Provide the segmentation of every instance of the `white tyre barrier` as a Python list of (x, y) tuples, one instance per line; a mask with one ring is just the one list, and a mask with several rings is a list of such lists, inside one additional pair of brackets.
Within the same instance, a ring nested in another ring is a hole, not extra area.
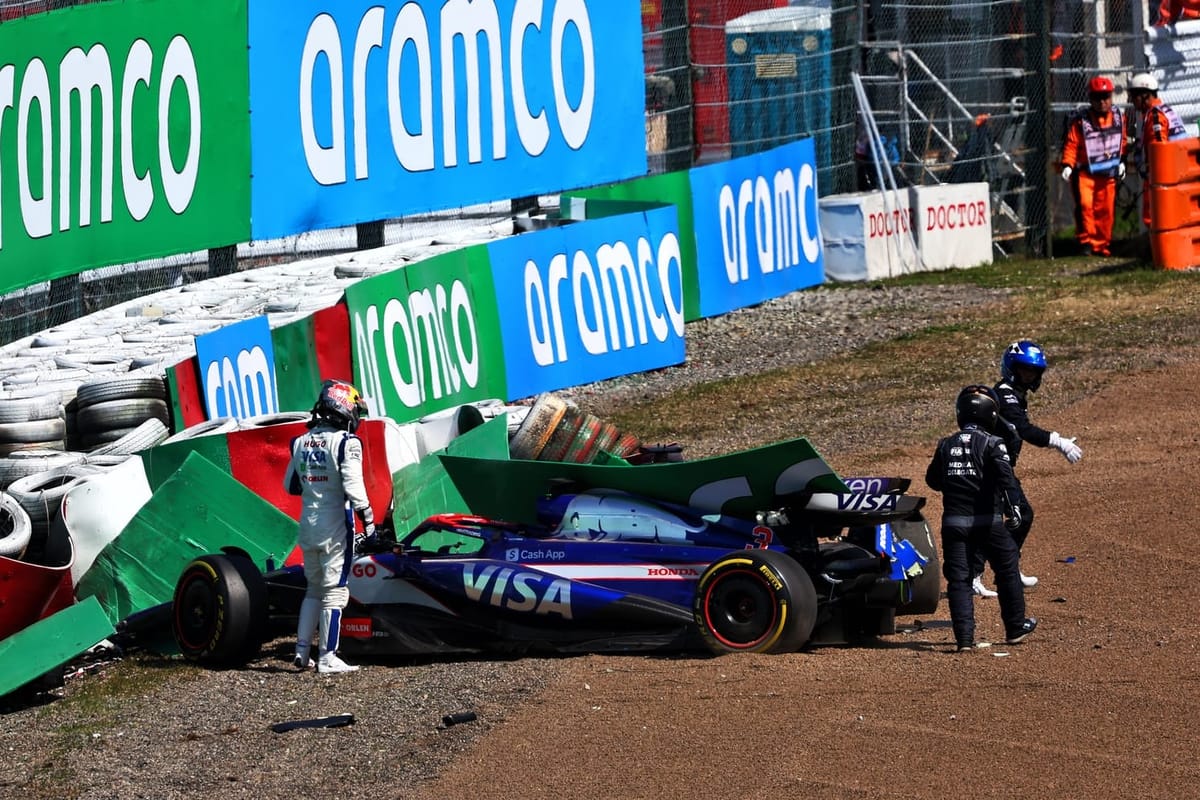
[(22, 422), (0, 423), (0, 444), (25, 443), (54, 442), (65, 440), (66, 432), (66, 418), (61, 416), (49, 419), (26, 420)]
[(297, 422), (306, 422), (311, 419), (311, 414), (307, 412), (276, 412), (278, 413), (264, 414), (237, 420), (237, 428), (243, 430)]
[(83, 460), (87, 463), (97, 463), (96, 459), (106, 456), (126, 457), (163, 443), (169, 437), (169, 430), (164, 422), (156, 418), (150, 418), (120, 437), (103, 444), (89, 451)]
[(18, 560), (23, 556), (32, 536), (32, 526), (27, 513), (15, 498), (0, 490), (0, 556)]
[(58, 467), (22, 478), (10, 484), (6, 491), (18, 502), (28, 515), (32, 527), (31, 544), (35, 549), (43, 545), (51, 522), (58, 515), (62, 499), (73, 484), (83, 476), (96, 473), (99, 468), (79, 463), (67, 466)]
[(206, 420), (184, 429), (168, 437), (163, 443), (169, 444), (202, 436), (228, 433), (238, 429), (240, 423), (236, 418), (228, 417)]
[(0, 459), (0, 489), (5, 489), (16, 480), (31, 475), (41, 473), (54, 468), (72, 465), (81, 462), (85, 456), (82, 452), (42, 449), (29, 449), (15, 452)]
[(39, 395), (28, 398), (0, 400), (0, 424), (18, 423), (27, 421), (51, 419), (63, 416), (63, 407), (59, 395)]

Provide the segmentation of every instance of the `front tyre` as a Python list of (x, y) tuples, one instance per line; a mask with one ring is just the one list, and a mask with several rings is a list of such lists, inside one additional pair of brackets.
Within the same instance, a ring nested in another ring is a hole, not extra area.
[(694, 619), (709, 648), (716, 653), (739, 652), (777, 653), (796, 651), (809, 640), (816, 622), (817, 598), (811, 579), (798, 562), (783, 553), (767, 550), (747, 550), (728, 554), (712, 563), (698, 581), (693, 610)]
[(244, 556), (206, 555), (193, 560), (183, 571), (176, 585), (172, 609), (172, 631), (182, 654), (192, 660), (215, 665), (232, 666), (241, 665), (257, 654), (262, 642), (267, 615), (267, 590), (265, 581), (255, 565)]

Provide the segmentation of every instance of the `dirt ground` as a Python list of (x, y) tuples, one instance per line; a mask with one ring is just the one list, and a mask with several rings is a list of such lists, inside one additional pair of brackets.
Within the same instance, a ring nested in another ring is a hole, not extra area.
[[(1042, 622), (1028, 643), (955, 654), (945, 605), (928, 619), (900, 618), (901, 631), (864, 647), (824, 647), (782, 656), (421, 659), (368, 663), (350, 676), (299, 675), (289, 668), (290, 640), (279, 640), (244, 669), (210, 670), (136, 651), (67, 682), (60, 698), (0, 712), (0, 798), (31, 800), (248, 800), (320, 793), (374, 800), (801, 798), (1188, 798), (1200, 796), (1194, 719), (1200, 718), (1200, 625), (1195, 621), (1192, 571), (1199, 565), (1191, 531), (1200, 466), (1194, 395), (1200, 384), (1200, 292), (1187, 280), (1144, 291), (1087, 292), (1038, 306), (1056, 340), (1045, 385), (1031, 400), (1036, 423), (1080, 438), (1084, 459), (1073, 467), (1053, 450), (1023, 449), (1019, 471), (1038, 515), (1021, 566), (1042, 580), (1027, 596), (1029, 611)], [(1010, 340), (1013, 309), (981, 308), (917, 289), (916, 312), (907, 292), (888, 296), (890, 336), (941, 324), (940, 307), (953, 323), (947, 333), (858, 361), (834, 361), (787, 387), (718, 409), (690, 408), (686, 420), (718, 418), (686, 443), (689, 457), (805, 434), (840, 474), (914, 477), (913, 491), (930, 497), (925, 515), (936, 523), (941, 504), (920, 482), (938, 431), (949, 432), (955, 387), (996, 373), (995, 341)], [(722, 323), (715, 340), (737, 336), (740, 357), (764, 364), (807, 364), (809, 357), (772, 343), (806, 336), (804, 321), (835, 332), (854, 329), (861, 304), (837, 294), (812, 308), (774, 307)], [(352, 726), (273, 733), (272, 724), (350, 712), (358, 719)], [(996, 600), (976, 600), (979, 638), (1001, 637)], [(474, 723), (443, 726), (444, 713), (477, 711)], [(874, 370), (879, 359), (894, 359), (908, 368)]]
[[(945, 604), (932, 619), (901, 619), (903, 630), (871, 647), (825, 648), (788, 655), (655, 660), (642, 657), (589, 657), (569, 660), (545, 690), (510, 714), (413, 796), (435, 800), (454, 798), (857, 798), (1175, 798), (1197, 796), (1196, 721), (1200, 716), (1200, 625), (1196, 618), (1195, 497), (1200, 475), (1195, 395), (1200, 383), (1200, 352), (1192, 352), (1152, 371), (1142, 372), (1035, 421), (1079, 437), (1085, 458), (1072, 467), (1055, 451), (1026, 447), (1019, 472), (1038, 515), (1023, 557), (1023, 571), (1042, 580), (1026, 597), (1041, 626), (1026, 644), (955, 654)], [(932, 447), (921, 444), (861, 464), (832, 462), (845, 475), (860, 470), (916, 477), (918, 490)], [(1002, 636), (996, 600), (976, 599), (980, 638)], [(941, 515), (935, 495), (926, 510), (933, 521)]]

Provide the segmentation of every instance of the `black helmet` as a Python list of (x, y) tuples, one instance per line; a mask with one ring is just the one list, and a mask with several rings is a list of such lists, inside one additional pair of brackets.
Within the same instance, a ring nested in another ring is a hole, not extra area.
[(317, 400), (312, 410), (313, 417), (308, 426), (312, 427), (321, 422), (325, 422), (337, 428), (355, 432), (359, 424), (361, 416), (366, 413), (366, 404), (358, 390), (349, 382), (338, 380), (326, 380), (323, 384)]
[(956, 412), (957, 422), (960, 428), (964, 427), (969, 424), (975, 424), (989, 432), (994, 431), (998, 418), (998, 405), (993, 392), (991, 388), (983, 385), (968, 385), (961, 390), (956, 401)]

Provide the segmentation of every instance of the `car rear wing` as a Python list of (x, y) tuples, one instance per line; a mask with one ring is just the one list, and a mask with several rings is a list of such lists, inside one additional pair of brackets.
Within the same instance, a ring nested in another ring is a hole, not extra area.
[(909, 518), (921, 510), (926, 501), (925, 497), (888, 492), (882, 493), (860, 492), (834, 493), (822, 492), (810, 494), (804, 503), (796, 507), (806, 517), (845, 526), (855, 526), (880, 523)]

